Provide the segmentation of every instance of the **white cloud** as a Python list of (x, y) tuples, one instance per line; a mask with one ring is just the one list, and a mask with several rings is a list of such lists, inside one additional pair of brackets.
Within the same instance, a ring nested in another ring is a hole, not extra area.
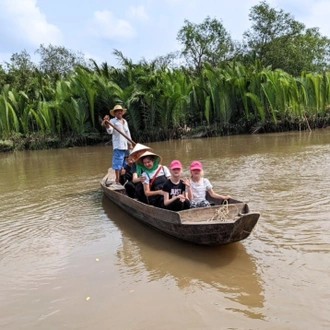
[[(55, 25), (48, 23), (46, 17), (37, 6), (37, 0), (1, 0), (0, 29), (7, 33), (7, 39), (11, 38), (13, 43), (22, 43), (27, 45), (38, 46), (41, 44), (60, 44), (62, 40), (61, 32)], [(0, 31), (0, 37), (3, 37), (1, 33)]]
[(89, 29), (90, 33), (95, 37), (108, 39), (131, 38), (135, 36), (135, 32), (132, 26), (126, 21), (121, 19), (117, 19), (113, 14), (113, 13), (107, 10), (102, 11), (96, 11)]
[[(31, 55), (41, 43), (46, 44), (63, 45), (71, 49), (77, 49), (100, 62), (113, 60), (111, 54), (113, 49), (118, 49), (126, 56), (130, 57), (135, 61), (143, 57), (150, 58), (159, 55), (164, 55), (181, 47), (176, 40), (177, 33), (184, 24), (184, 19), (197, 24), (201, 23), (206, 17), (221, 19), (225, 28), (235, 40), (242, 40), (242, 33), (251, 27), (248, 14), (252, 6), (259, 4), (261, 0), (234, 0), (230, 1), (198, 0), (162, 0), (122, 1), (116, 2), (105, 0), (90, 1), (50, 0), (0, 0), (0, 61), (9, 60), (11, 54), (26, 49)], [(330, 0), (267, 0), (270, 6), (292, 14), (295, 19), (303, 23), (308, 27), (319, 27), (322, 35), (330, 36), (330, 26), (327, 15), (330, 11)]]
[(141, 6), (130, 6), (129, 9), (129, 13), (130, 17), (134, 18), (138, 20), (144, 21), (148, 20), (149, 17), (148, 16), (143, 5), (139, 5)]

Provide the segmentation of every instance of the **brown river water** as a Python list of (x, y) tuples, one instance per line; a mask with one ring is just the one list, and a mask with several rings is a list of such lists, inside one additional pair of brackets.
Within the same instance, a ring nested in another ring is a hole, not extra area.
[(164, 142), (148, 144), (162, 155), (165, 166), (174, 158), (180, 159), (187, 170), (190, 160), (199, 159), (204, 165), (205, 177), (209, 178), (217, 192), (248, 202), (251, 210), (262, 213), (258, 225), (248, 239), (231, 245), (216, 247), (203, 247), (179, 241), (163, 235), (135, 220), (104, 197), (99, 186), (100, 179), (105, 175), (110, 164), (112, 148), (103, 146), (67, 149), (5, 153), (0, 154), (0, 329), (189, 329), (330, 329), (330, 129), (307, 132), (237, 136)]

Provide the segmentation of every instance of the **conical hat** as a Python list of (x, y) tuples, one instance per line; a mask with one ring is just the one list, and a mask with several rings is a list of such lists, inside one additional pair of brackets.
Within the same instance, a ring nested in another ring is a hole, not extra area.
[(149, 147), (142, 144), (137, 143), (132, 150), (130, 154), (131, 159), (135, 162), (143, 153), (149, 150), (151, 150), (153, 149)]
[(158, 164), (161, 164), (162, 162), (162, 157), (152, 152), (148, 151), (145, 152), (141, 155), (140, 156), (137, 160), (136, 162), (141, 165), (143, 165), (143, 163), (142, 158), (143, 158), (147, 156), (151, 156), (158, 157), (159, 161), (158, 160)]

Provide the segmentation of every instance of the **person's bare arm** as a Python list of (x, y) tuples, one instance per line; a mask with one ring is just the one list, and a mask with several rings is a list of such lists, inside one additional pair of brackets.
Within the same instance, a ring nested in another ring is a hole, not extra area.
[(214, 192), (212, 188), (207, 190), (211, 197), (216, 198), (226, 199), (230, 199), (232, 197), (229, 195), (221, 195)]
[(191, 186), (190, 179), (185, 177), (184, 179), (183, 177), (183, 181), (186, 186), (185, 197), (190, 200), (192, 200), (193, 195), (192, 197)]
[(181, 202), (184, 202), (186, 198), (183, 194), (178, 195), (174, 196), (170, 199), (169, 197), (169, 193), (164, 191), (161, 192), (163, 192), (164, 200), (164, 205), (166, 206), (170, 204), (176, 200), (176, 199), (180, 199)]
[(169, 197), (169, 193), (164, 191), (163, 190), (164, 201), (164, 205), (166, 206), (170, 204), (172, 202), (170, 198)]
[(138, 173), (133, 173), (132, 180), (133, 184), (134, 183), (142, 182), (143, 183), (145, 179), (146, 178), (142, 176), (138, 177), (137, 174)]
[(161, 190), (151, 191), (149, 187), (149, 184), (143, 184), (144, 192), (147, 197), (157, 195), (163, 195), (164, 192)]

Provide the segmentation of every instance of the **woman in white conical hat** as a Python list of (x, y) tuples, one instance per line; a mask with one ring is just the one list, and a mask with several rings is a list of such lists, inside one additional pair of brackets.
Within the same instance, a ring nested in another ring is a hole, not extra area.
[(138, 174), (137, 169), (136, 162), (140, 157), (141, 155), (147, 151), (151, 151), (153, 149), (149, 147), (142, 144), (137, 143), (134, 147), (129, 157), (132, 162), (133, 160), (132, 169), (132, 173), (133, 179), (131, 180), (135, 183), (143, 182), (144, 178), (141, 177), (141, 172), (140, 170)]
[[(141, 176), (141, 172), (137, 174), (136, 160), (145, 152), (149, 150), (153, 150), (151, 148), (142, 144), (137, 143), (132, 150), (128, 157), (128, 163), (130, 163), (130, 173), (132, 177), (132, 179), (129, 185), (127, 183), (125, 186), (126, 192), (130, 197), (137, 198), (141, 201), (146, 203), (147, 201), (143, 191), (143, 187), (142, 183), (145, 179)], [(127, 190), (129, 189), (130, 191)]]
[(131, 151), (130, 156), (133, 162), (135, 162), (143, 153), (147, 151), (151, 151), (153, 149), (149, 147), (139, 143), (137, 143)]
[(144, 193), (148, 200), (149, 204), (159, 207), (164, 207), (164, 200), (162, 188), (164, 184), (171, 175), (169, 169), (165, 166), (161, 165), (162, 159), (159, 155), (149, 151), (145, 151), (136, 162), (137, 166), (137, 171), (138, 175), (141, 168), (143, 171), (140, 177), (144, 178), (143, 185)]

